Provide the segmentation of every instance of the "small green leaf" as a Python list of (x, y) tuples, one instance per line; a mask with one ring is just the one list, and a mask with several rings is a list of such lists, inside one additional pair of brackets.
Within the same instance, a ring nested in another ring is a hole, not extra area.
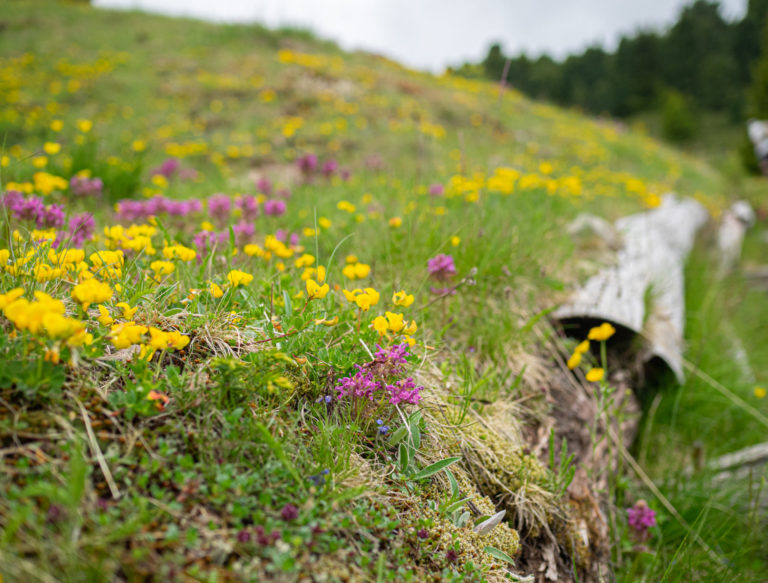
[(486, 546), (483, 550), (498, 559), (513, 565), (515, 564), (514, 560), (507, 554), (500, 550), (492, 546)]
[(408, 434), (408, 430), (407, 426), (401, 426), (396, 430), (392, 433), (389, 439), (389, 444), (393, 446), (396, 445), (404, 439)]
[(287, 291), (288, 290), (283, 290), (284, 310), (287, 317), (291, 317), (293, 313), (292, 301)]
[(446, 512), (451, 513), (461, 508), (467, 501), (471, 499), (471, 497), (466, 497), (451, 504), (446, 508)]
[(434, 463), (424, 468), (411, 477), (414, 480), (424, 479), (433, 475), (455, 463), (461, 460), (461, 457), (451, 457)]
[(449, 482), (451, 487), (451, 498), (454, 499), (458, 498), (460, 494), (460, 490), (456, 479), (452, 472), (447, 468), (445, 471), (448, 477)]
[(400, 443), (398, 450), (398, 456), (399, 466), (400, 472), (404, 474), (408, 470), (409, 462), (408, 449), (405, 444)]

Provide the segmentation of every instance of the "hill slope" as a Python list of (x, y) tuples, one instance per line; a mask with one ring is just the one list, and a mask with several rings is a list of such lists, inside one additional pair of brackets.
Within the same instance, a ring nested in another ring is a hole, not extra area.
[[(0, 373), (2, 573), (12, 580), (405, 580), (503, 580), (513, 557), (520, 575), (547, 564), (563, 580), (590, 577), (608, 565), (656, 581), (660, 566), (641, 552), (629, 533), (621, 503), (632, 504), (642, 491), (623, 480), (598, 495), (610, 508), (610, 532), (594, 504), (569, 497), (570, 464), (531, 449), (526, 441), (556, 406), (551, 395), (570, 381), (554, 364), (562, 343), (542, 317), (567, 288), (595, 268), (587, 248), (575, 248), (564, 227), (580, 211), (615, 217), (655, 205), (669, 189), (701, 200), (716, 214), (725, 202), (725, 180), (708, 166), (615, 124), (529, 101), (513, 90), (461, 79), (420, 74), (370, 54), (348, 54), (303, 32), (219, 25), (56, 3), (6, 1), (0, 23), (0, 125), (3, 204), (0, 351), (8, 364)], [(672, 524), (656, 548), (661, 558), (684, 548), (696, 570), (726, 571), (698, 549), (685, 547), (689, 532)], [(754, 532), (746, 527), (721, 552), (759, 572), (752, 549), (733, 549)], [(508, 518), (486, 535), (471, 530), (502, 508)], [(585, 478), (591, 488), (612, 471), (606, 468)], [(686, 462), (684, 453), (669, 456), (669, 466)], [(751, 443), (755, 431), (736, 438)]]

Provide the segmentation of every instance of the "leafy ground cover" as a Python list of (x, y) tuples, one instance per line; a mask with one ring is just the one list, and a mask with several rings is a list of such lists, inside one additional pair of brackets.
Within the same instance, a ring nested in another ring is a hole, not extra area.
[[(578, 212), (593, 211), (609, 218), (655, 206), (668, 189), (701, 200), (716, 217), (728, 201), (726, 179), (708, 165), (622, 127), (537, 103), (490, 84), (418, 73), (371, 54), (348, 54), (301, 31), (225, 26), (56, 3), (10, 1), (0, 17), (0, 166), (3, 195), (0, 352), (1, 573), (12, 580), (494, 581), (526, 576), (526, 548), (547, 535), (555, 541), (563, 579), (583, 580), (591, 574), (596, 551), (577, 543), (574, 508), (566, 492), (575, 472), (564, 445), (554, 443), (537, 457), (523, 437), (553, 406), (547, 392), (552, 343), (576, 347), (546, 324), (546, 311), (597, 264), (592, 249), (574, 245), (564, 228)], [(758, 508), (760, 482), (712, 487), (706, 470), (683, 482), (681, 472), (704, 441), (711, 456), (760, 441), (766, 429), (754, 417), (766, 408), (753, 384), (768, 381), (760, 352), (768, 343), (759, 325), (765, 298), (745, 288), (738, 275), (719, 284), (705, 275), (712, 262), (703, 246), (690, 268), (689, 359), (752, 404), (749, 410), (692, 375), (685, 387), (663, 386), (647, 401), (644, 427), (634, 453), (685, 520), (674, 517), (629, 472), (597, 494), (605, 501), (612, 545), (604, 563), (626, 580), (756, 580), (765, 567), (764, 516)], [(731, 333), (749, 346), (756, 380), (736, 378), (739, 367), (726, 357)], [(597, 395), (610, 394), (611, 376), (592, 370), (585, 381)], [(584, 371), (613, 365), (582, 349)], [(502, 509), (508, 513), (497, 527), (482, 524)], [(643, 497), (659, 519), (644, 522)]]

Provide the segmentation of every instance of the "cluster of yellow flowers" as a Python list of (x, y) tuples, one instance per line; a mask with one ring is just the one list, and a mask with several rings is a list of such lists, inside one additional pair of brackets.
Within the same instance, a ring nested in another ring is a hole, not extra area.
[(369, 287), (362, 289), (358, 288), (351, 291), (346, 290), (342, 290), (345, 297), (349, 302), (355, 304), (361, 311), (365, 312), (369, 310), (371, 306), (378, 304), (380, 297), (380, 295), (374, 288)]
[[(616, 331), (614, 327), (608, 322), (604, 322), (599, 326), (591, 328), (588, 334), (588, 338), (577, 345), (567, 362), (568, 368), (572, 370), (576, 368), (581, 364), (583, 355), (587, 353), (590, 349), (590, 341), (604, 342), (614, 335)], [(605, 376), (605, 370), (602, 368), (591, 368), (585, 375), (586, 380), (590, 382), (600, 382)]]
[(111, 328), (109, 336), (114, 348), (125, 349), (135, 345), (140, 345), (139, 358), (150, 360), (157, 350), (183, 350), (190, 342), (189, 337), (177, 331), (166, 332), (156, 327), (149, 327), (131, 322), (114, 324)]
[(363, 279), (369, 276), (371, 270), (370, 265), (358, 262), (348, 262), (342, 270), (342, 274), (350, 280)]
[(93, 342), (93, 336), (87, 332), (85, 324), (79, 320), (65, 316), (66, 309), (64, 303), (41, 291), (34, 292), (34, 300), (30, 301), (22, 297), (25, 291), (21, 288), (16, 288), (4, 294), (0, 294), (0, 308), (7, 319), (12, 322), (17, 330), (56, 341), (53, 348), (46, 352), (46, 359), (57, 363), (59, 359), (59, 343), (63, 342), (70, 347), (76, 347)]

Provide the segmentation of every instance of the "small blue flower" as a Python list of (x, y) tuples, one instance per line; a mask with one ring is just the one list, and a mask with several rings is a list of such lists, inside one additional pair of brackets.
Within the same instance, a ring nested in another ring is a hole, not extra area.
[(383, 420), (381, 419), (377, 419), (376, 421), (377, 425), (381, 426), (382, 424), (383, 426)]
[(332, 397), (329, 395), (328, 394), (325, 398), (325, 402), (328, 404), (330, 404), (332, 401)]
[(384, 435), (390, 430), (389, 426), (384, 425), (379, 428), (379, 434)]

